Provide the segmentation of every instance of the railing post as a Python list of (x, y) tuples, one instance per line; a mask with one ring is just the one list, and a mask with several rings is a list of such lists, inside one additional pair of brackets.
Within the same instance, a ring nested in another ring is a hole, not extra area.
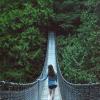
[(40, 91), (39, 86), (40, 88), (39, 84), (40, 86), (39, 81), (38, 79), (38, 100), (40, 100), (40, 94), (39, 89)]
[(10, 86), (8, 86), (9, 96), (8, 95), (8, 100), (10, 100), (11, 99), (12, 100), (11, 96), (11, 93)]
[[(1, 94), (2, 86), (2, 85), (0, 85), (0, 92)], [(1, 96), (0, 94), (0, 98), (1, 100)]]

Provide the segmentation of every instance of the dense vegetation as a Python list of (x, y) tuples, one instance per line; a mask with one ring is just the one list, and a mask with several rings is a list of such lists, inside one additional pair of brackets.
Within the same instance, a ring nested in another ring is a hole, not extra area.
[(9, 0), (0, 0), (0, 80), (4, 80), (18, 82), (31, 82), (37, 78), (40, 74), (44, 61), (46, 45), (46, 37), (44, 34), (45, 31), (44, 31), (42, 27), (44, 27), (47, 25), (50, 15), (52, 15), (52, 10), (47, 7), (50, 2), (42, 2), (42, 0)]
[[(90, 0), (84, 1), (86, 0), (79, 1), (81, 0), (75, 0), (68, 2), (68, 0), (64, 0), (66, 1), (62, 2), (63, 7), (67, 7), (66, 12), (65, 12), (58, 16), (62, 16), (63, 15), (64, 18), (62, 23), (59, 24), (64, 27), (65, 31), (66, 29), (68, 34), (69, 32), (69, 35), (65, 36), (59, 36), (58, 39), (58, 48), (59, 60), (63, 74), (66, 79), (67, 80), (73, 83), (95, 83), (100, 82), (100, 29), (98, 25), (97, 26), (98, 18), (95, 13), (94, 10), (96, 6), (96, 4), (98, 0)], [(62, 11), (64, 10), (65, 11), (63, 8)]]
[(98, 18), (94, 12), (94, 10), (99, 1), (100, 0), (0, 0), (0, 80), (5, 80), (19, 82), (30, 82), (36, 79), (39, 75), (42, 69), (43, 62), (44, 62), (46, 43), (46, 34), (50, 29), (50, 31), (54, 31), (59, 34), (58, 39), (58, 56), (62, 71), (64, 76), (68, 81), (76, 83), (83, 83), (100, 82), (100, 61), (99, 63), (100, 57), (100, 44), (99, 42), (100, 30), (97, 24), (98, 20)]

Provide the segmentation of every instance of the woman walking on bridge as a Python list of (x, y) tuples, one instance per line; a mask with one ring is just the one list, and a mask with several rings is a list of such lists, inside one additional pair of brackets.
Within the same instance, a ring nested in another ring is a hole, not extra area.
[(47, 79), (48, 77), (48, 82), (49, 94), (51, 99), (49, 100), (54, 100), (55, 90), (57, 86), (57, 74), (56, 74), (52, 65), (49, 65), (48, 68), (48, 73), (45, 78), (41, 79), (37, 79), (41, 81), (42, 81)]
[(51, 99), (52, 100), (54, 100), (55, 90), (57, 86), (57, 75), (54, 70), (52, 65), (49, 65), (48, 68), (48, 84), (49, 92)]

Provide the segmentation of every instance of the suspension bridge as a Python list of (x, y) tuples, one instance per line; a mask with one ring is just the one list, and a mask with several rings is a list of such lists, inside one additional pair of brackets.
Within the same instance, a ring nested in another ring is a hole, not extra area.
[(48, 100), (50, 99), (49, 95), (48, 86), (48, 79), (40, 81), (42, 79), (47, 76), (48, 66), (50, 64), (52, 64), (54, 67), (55, 72), (57, 72), (58, 80), (58, 87), (56, 89), (55, 93), (54, 100), (100, 100), (100, 84), (73, 84), (65, 80), (62, 75), (60, 69), (59, 63), (57, 57), (56, 41), (56, 37), (54, 32), (49, 32), (48, 37), (48, 42), (46, 55), (44, 65), (43, 70), (40, 76), (36, 81), (32, 83), (24, 84), (10, 82), (0, 81), (0, 100)]

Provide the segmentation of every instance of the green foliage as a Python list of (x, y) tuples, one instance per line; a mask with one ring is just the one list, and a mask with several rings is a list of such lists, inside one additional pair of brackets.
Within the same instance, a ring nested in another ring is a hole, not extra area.
[(96, 15), (92, 13), (90, 13), (86, 11), (84, 11), (83, 13), (82, 11), (81, 17), (80, 15), (81, 19), (82, 23), (83, 22), (78, 29), (78, 32), (82, 33), (85, 34), (83, 33), (87, 34), (94, 31), (95, 29), (96, 31), (97, 25), (96, 24), (98, 19)]
[(24, 82), (25, 81), (24, 76), (24, 72), (21, 70), (9, 70), (9, 71), (4, 73), (5, 78), (4, 76), (4, 78), (9, 79), (11, 81)]
[(37, 0), (37, 2), (39, 6), (39, 7), (43, 8), (48, 7), (52, 7), (53, 0)]
[[(42, 65), (44, 54), (44, 50), (40, 49), (44, 47), (45, 39), (42, 33), (46, 31), (57, 30), (59, 33), (59, 29), (64, 31), (67, 36), (70, 32), (70, 36), (67, 37), (69, 38), (64, 37), (60, 37), (58, 41), (62, 48), (58, 51), (60, 56), (59, 59), (61, 62), (63, 72), (66, 79), (72, 82), (78, 83), (82, 83), (95, 82), (99, 80), (100, 80), (100, 78), (99, 73), (100, 75), (99, 60), (100, 60), (99, 53), (100, 48), (99, 44), (99, 37), (100, 33), (99, 28), (96, 24), (98, 20), (97, 16), (94, 14), (94, 10), (99, 1), (100, 0), (0, 0), (0, 80), (9, 80), (23, 82), (28, 82), (36, 78), (39, 74), (41, 69), (39, 66), (43, 66)], [(38, 67), (39, 71), (36, 71)], [(23, 76), (25, 76), (26, 75), (25, 79)], [(63, 54), (60, 52), (64, 52)]]
[[(68, 30), (69, 27), (71, 27), (71, 34), (70, 31), (66, 31), (70, 33), (68, 36), (68, 37), (63, 36), (58, 37), (58, 56), (62, 71), (65, 78), (69, 81), (75, 83), (93, 83), (100, 82), (100, 51), (100, 45), (99, 41), (100, 35), (100, 30), (98, 24), (97, 26), (98, 17), (95, 15), (94, 10), (93, 10), (98, 2), (98, 0), (90, 0), (84, 1), (86, 0), (80, 1), (81, 0), (76, 0), (70, 1), (68, 0), (61, 3), (63, 8), (61, 9), (58, 8), (57, 11), (58, 12), (56, 17), (57, 17), (55, 21), (65, 30)], [(68, 5), (67, 7), (63, 5)], [(62, 11), (63, 11), (63, 13), (59, 12)], [(60, 4), (59, 6), (61, 6)], [(73, 9), (70, 9), (71, 8)], [(73, 34), (75, 35), (72, 35)]]
[(36, 26), (38, 26), (43, 25), (43, 26), (48, 24), (48, 19), (51, 18), (49, 17), (53, 15), (53, 13), (52, 9), (46, 8), (42, 8), (42, 9), (38, 7), (37, 6), (33, 8), (32, 5), (32, 4), (25, 3), (27, 4), (23, 4), (23, 9), (14, 8), (10, 10), (3, 13), (1, 13), (0, 20), (0, 26), (1, 26), (0, 28), (1, 32), (6, 33), (10, 31), (10, 33), (13, 32), (13, 34), (17, 32), (21, 32), (27, 28), (33, 25)]
[[(25, 1), (20, 0), (18, 1), (14, 0), (8, 1), (10, 0), (1, 0), (0, 3), (0, 8), (4, 11), (0, 11), (0, 80), (5, 80), (21, 82), (27, 82), (32, 81), (38, 77), (42, 68), (43, 67), (39, 67), (42, 66), (44, 58), (44, 50), (46, 49), (40, 49), (46, 46), (44, 46), (45, 41), (45, 36), (44, 38), (42, 32), (40, 32), (40, 27), (38, 26), (44, 26), (48, 24), (48, 21), (53, 12), (51, 8), (50, 10), (47, 6), (46, 8), (45, 2), (41, 2), (44, 3), (44, 4), (42, 8), (40, 6), (35, 0), (34, 2), (31, 0), (28, 1), (24, 0)], [(23, 77), (26, 75), (26, 76), (24, 79)], [(22, 72), (22, 73), (19, 72), (23, 71)]]
[[(20, 78), (21, 81), (22, 78), (22, 82), (26, 81), (23, 79), (23, 74), (19, 74), (18, 78), (16, 75), (18, 75), (17, 73), (18, 69), (20, 71), (21, 69), (25, 68), (26, 72), (28, 70), (30, 70), (31, 72), (32, 66), (34, 70), (34, 66), (32, 62), (37, 62), (38, 60), (41, 61), (41, 59), (43, 56), (43, 49), (42, 51), (41, 47), (45, 41), (43, 40), (45, 40), (41, 34), (40, 34), (39, 30), (33, 27), (31, 27), (26, 30), (26, 31), (21, 33), (21, 34), (16, 37), (12, 35), (5, 35), (0, 37), (0, 60), (1, 70), (3, 66), (4, 67), (6, 71), (8, 68), (11, 69), (16, 69), (14, 73), (12, 70), (9, 72), (9, 70), (8, 71), (5, 76), (6, 79), (7, 73), (8, 75), (9, 80), (11, 75), (12, 75), (11, 79), (13, 79), (17, 81), (18, 81), (20, 75), (21, 80)], [(11, 74), (10, 72), (12, 72)], [(20, 67), (20, 70), (19, 69)]]
[[(59, 54), (58, 58), (59, 56), (60, 65), (61, 63), (63, 73), (66, 79), (71, 82), (78, 83), (87, 83), (96, 82), (100, 80), (100, 77), (97, 76), (100, 74), (99, 63), (100, 58), (99, 57), (100, 55), (97, 55), (98, 52), (99, 54), (100, 45), (96, 42), (98, 42), (98, 38), (97, 40), (99, 34), (97, 33), (92, 33), (92, 35), (87, 37), (88, 40), (91, 40), (89, 41), (84, 40), (84, 36), (82, 40), (82, 38), (80, 34), (78, 35), (80, 36), (70, 36), (67, 38), (63, 37), (59, 37), (58, 40), (58, 46), (60, 46), (58, 53)], [(99, 45), (94, 45), (94, 43), (98, 44)]]
[[(64, 1), (59, 0), (55, 0), (54, 3), (54, 8), (55, 16), (53, 18), (54, 23), (58, 23), (55, 25), (59, 25), (57, 26), (59, 27), (67, 33), (68, 33), (72, 34), (77, 32), (77, 30), (79, 27), (83, 22), (82, 16), (91, 16), (89, 13), (93, 13), (97, 3), (100, 1), (98, 0), (86, 0), (88, 1), (84, 0), (62, 0)], [(91, 17), (85, 17), (89, 19)], [(86, 15), (86, 13), (88, 14), (90, 15)], [(82, 14), (83, 12), (83, 15)]]

